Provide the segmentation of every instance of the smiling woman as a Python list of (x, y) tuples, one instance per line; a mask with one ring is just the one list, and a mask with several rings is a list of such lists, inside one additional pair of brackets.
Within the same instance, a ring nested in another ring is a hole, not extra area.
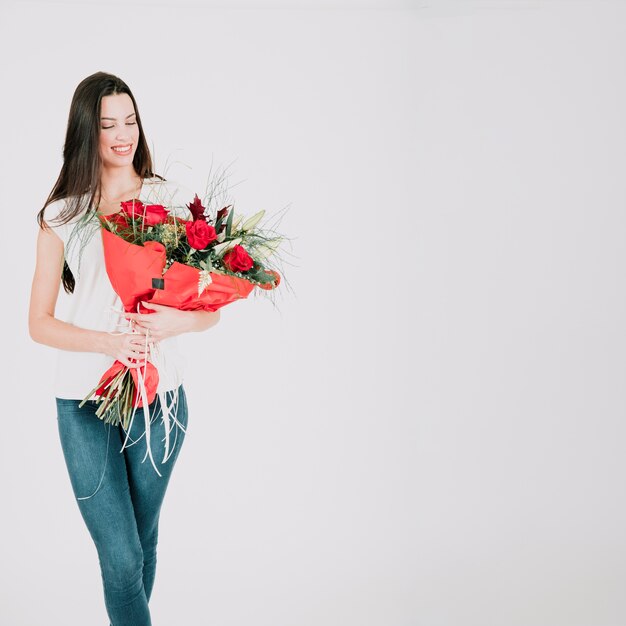
[[(182, 382), (183, 362), (176, 348), (177, 334), (208, 329), (219, 321), (219, 312), (183, 311), (161, 305), (151, 316), (151, 331), (160, 347), (159, 394), (148, 410), (157, 417), (165, 404), (178, 406), (173, 424), (154, 418), (150, 438), (140, 419), (134, 421), (127, 432), (121, 424), (106, 423), (98, 418), (94, 400), (82, 406), (81, 402), (104, 371), (117, 361), (130, 368), (137, 368), (148, 353), (146, 331), (122, 318), (123, 309), (106, 272), (100, 228), (99, 216), (118, 212), (121, 201), (149, 196), (151, 185), (175, 185), (152, 172), (152, 159), (147, 147), (136, 102), (128, 86), (120, 78), (100, 71), (84, 79), (77, 87), (71, 103), (60, 175), (37, 217), (40, 228), (37, 243), (37, 257), (28, 317), (31, 338), (59, 350), (55, 383), (58, 431), (66, 464), (78, 506), (97, 549), (102, 576), (105, 604), (112, 626), (147, 626), (152, 623), (148, 604), (154, 584), (159, 517), (168, 482), (185, 437), (187, 425), (187, 402)], [(154, 456), (158, 455), (160, 443), (168, 436), (174, 443), (170, 455), (160, 463), (160, 474), (153, 470), (139, 446), (121, 446), (128, 435), (135, 443), (144, 436)], [(61, 283), (64, 288), (62, 312), (56, 312)]]
[[(100, 213), (108, 214), (119, 209), (119, 203), (125, 199), (135, 197), (139, 194), (137, 187), (141, 188), (142, 180), (138, 177), (134, 177), (133, 187), (128, 189), (119, 189), (117, 179), (114, 175), (121, 166), (131, 167), (140, 135), (139, 126), (136, 120), (137, 115), (134, 109), (134, 100), (126, 93), (103, 96), (101, 106), (99, 145), (99, 154), (103, 167), (102, 184), (99, 189), (99, 197), (98, 204)], [(103, 187), (108, 190), (105, 195)]]
[[(119, 126), (125, 126), (125, 128), (118, 129), (118, 118), (109, 116), (109, 114), (119, 110), (133, 108), (133, 103), (127, 94), (120, 94), (116, 96), (108, 96), (104, 98), (102, 104), (102, 112), (108, 114), (100, 117), (102, 123), (101, 128), (100, 139), (101, 157), (103, 162), (107, 161), (111, 154), (121, 157), (127, 157), (132, 156), (134, 147), (136, 145), (139, 132), (137, 128), (137, 124), (134, 120), (137, 114), (133, 111), (119, 122)], [(123, 143), (119, 143), (118, 137), (128, 136), (128, 141)]]

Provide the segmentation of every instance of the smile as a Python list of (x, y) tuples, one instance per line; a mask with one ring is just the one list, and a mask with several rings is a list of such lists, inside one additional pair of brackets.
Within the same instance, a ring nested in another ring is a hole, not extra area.
[(125, 147), (112, 147), (112, 150), (116, 153), (122, 155), (126, 155), (130, 153), (132, 149), (132, 144), (129, 145)]

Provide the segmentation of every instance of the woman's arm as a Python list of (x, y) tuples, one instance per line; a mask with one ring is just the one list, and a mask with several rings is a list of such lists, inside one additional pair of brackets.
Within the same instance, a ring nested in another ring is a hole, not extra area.
[(154, 310), (154, 313), (140, 314), (126, 313), (126, 318), (134, 321), (135, 327), (141, 334), (149, 331), (151, 339), (158, 340), (188, 332), (201, 332), (217, 324), (220, 318), (220, 309), (214, 312), (198, 310), (194, 311), (184, 311), (171, 307), (146, 302), (142, 302), (143, 307)]
[(129, 359), (143, 359), (145, 351), (143, 339), (136, 334), (111, 335), (109, 333), (81, 328), (55, 318), (54, 314), (60, 286), (64, 257), (64, 246), (59, 236), (47, 227), (39, 231), (37, 242), (37, 257), (31, 292), (29, 312), (29, 334), (34, 341), (53, 347), (71, 351), (103, 353), (113, 357), (129, 367), (135, 367), (141, 364)]

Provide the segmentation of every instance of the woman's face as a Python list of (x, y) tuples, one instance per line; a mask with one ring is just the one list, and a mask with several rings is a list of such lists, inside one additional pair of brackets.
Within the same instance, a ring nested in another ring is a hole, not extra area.
[(104, 96), (101, 101), (100, 138), (99, 146), (100, 154), (104, 167), (118, 167), (132, 164), (139, 136), (139, 132), (132, 99), (127, 93)]

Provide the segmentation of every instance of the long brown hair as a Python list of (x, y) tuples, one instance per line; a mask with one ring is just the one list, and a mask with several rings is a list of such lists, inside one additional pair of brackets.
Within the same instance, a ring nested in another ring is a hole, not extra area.
[[(97, 72), (82, 80), (76, 88), (71, 103), (63, 151), (63, 164), (58, 177), (43, 207), (37, 214), (37, 222), (41, 228), (45, 228), (44, 211), (49, 204), (60, 199), (66, 199), (65, 207), (53, 221), (58, 225), (64, 224), (84, 213), (95, 212), (100, 200), (102, 163), (99, 151), (101, 101), (104, 96), (127, 93), (133, 102), (139, 131), (139, 138), (133, 160), (134, 170), (142, 179), (155, 176), (152, 170), (152, 160), (141, 122), (140, 114), (134, 97), (128, 85), (117, 76), (103, 72)], [(62, 282), (66, 293), (72, 293), (75, 286), (75, 279), (65, 260), (62, 275)], [(162, 176), (155, 175), (162, 180), (166, 180)]]

